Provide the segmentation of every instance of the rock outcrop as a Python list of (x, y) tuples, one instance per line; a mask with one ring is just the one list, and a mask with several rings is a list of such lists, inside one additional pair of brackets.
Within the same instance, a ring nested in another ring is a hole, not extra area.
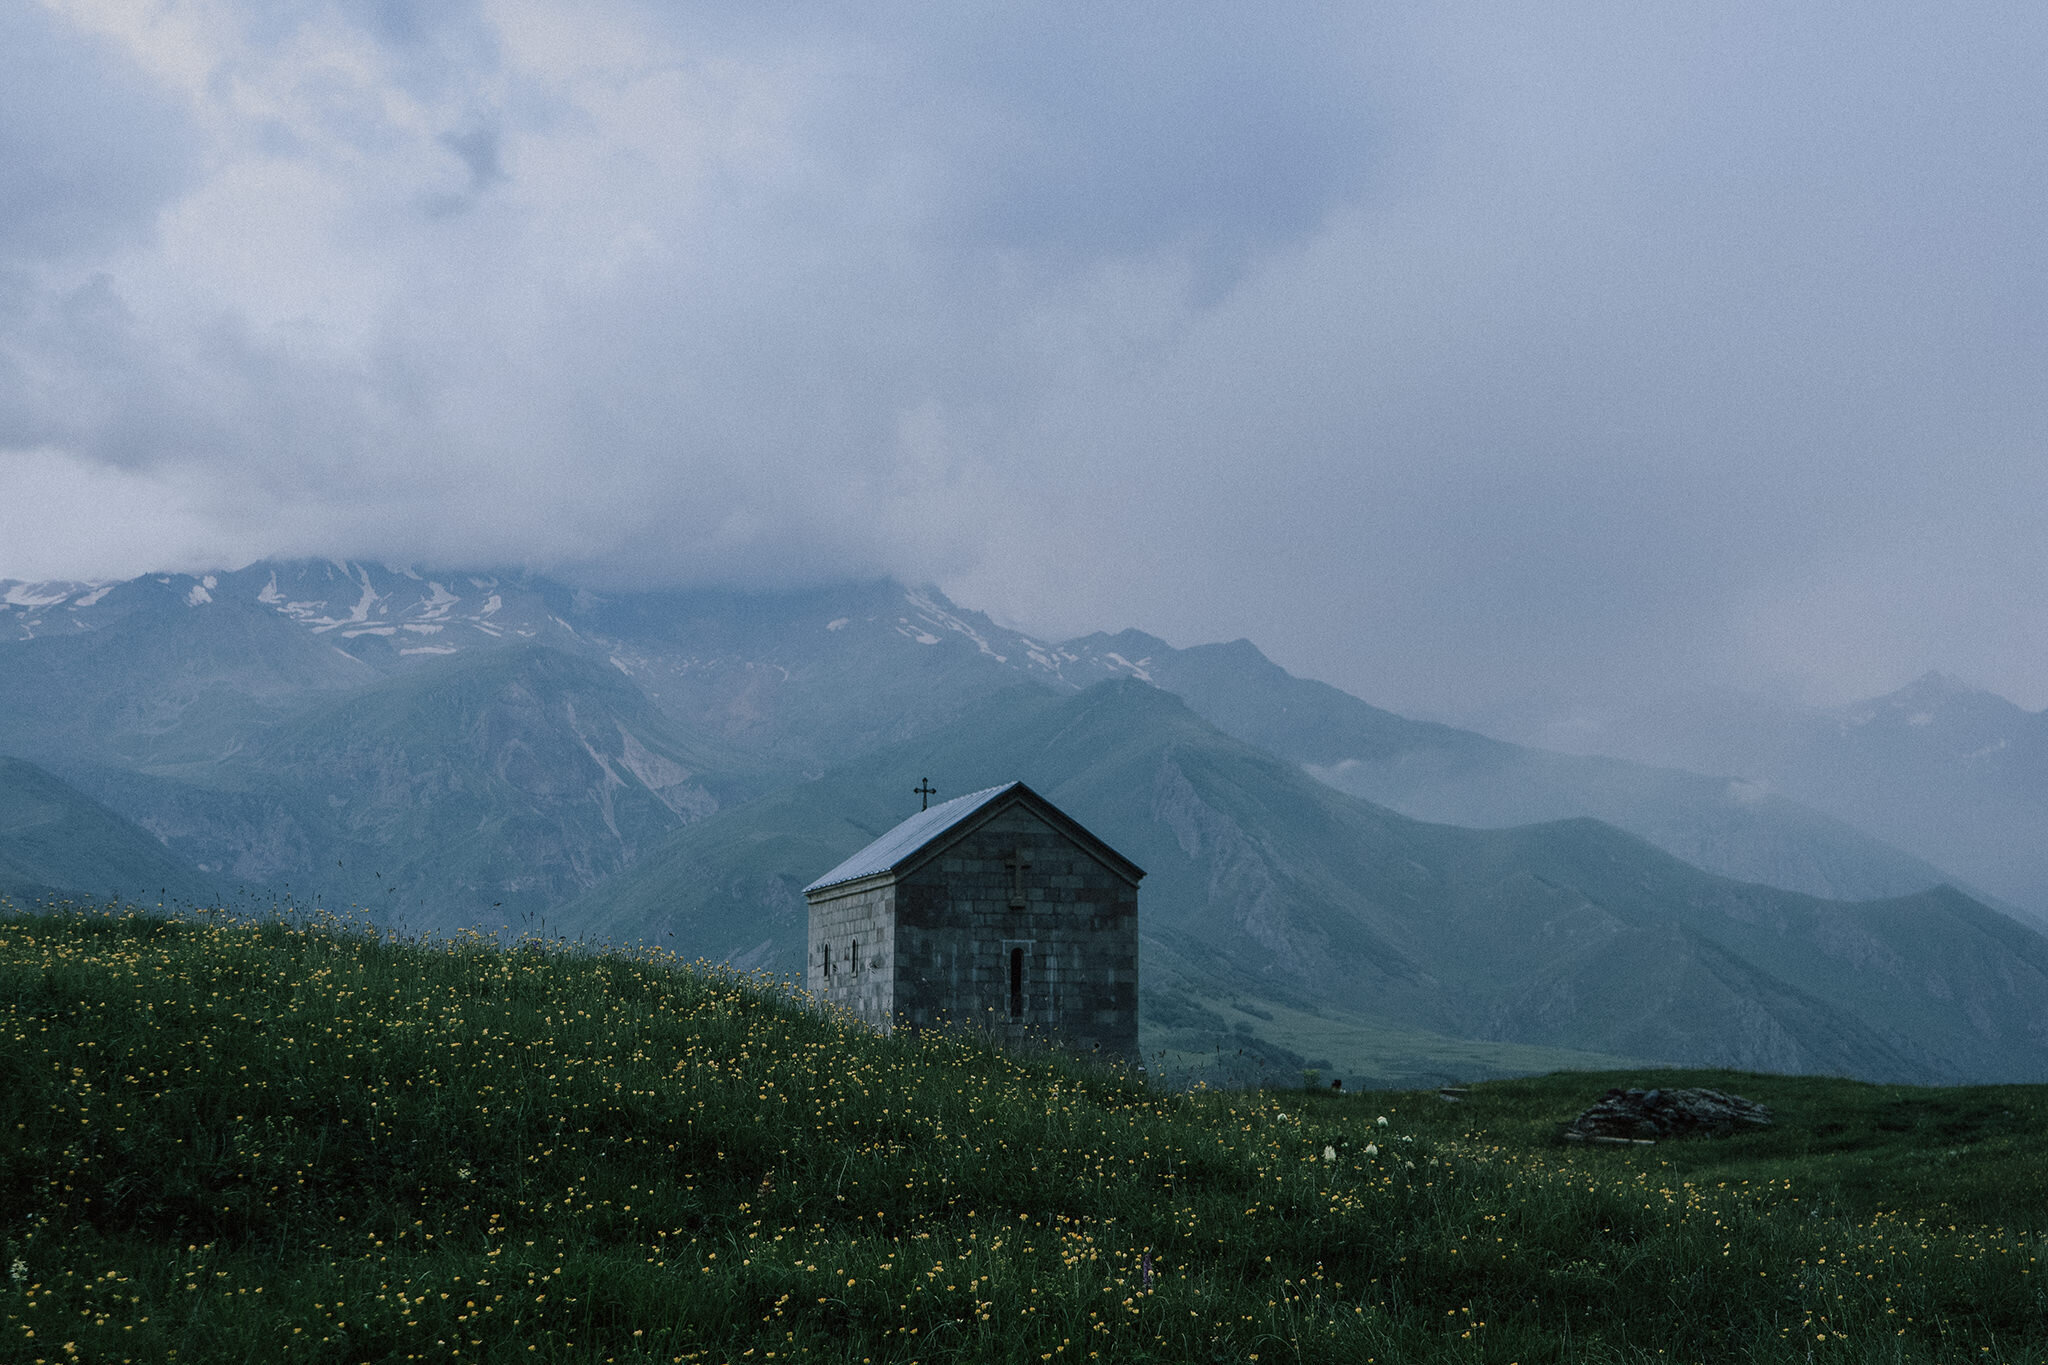
[(1766, 1106), (1710, 1088), (1612, 1090), (1576, 1117), (1564, 1135), (1569, 1142), (1647, 1143), (1661, 1139), (1700, 1135), (1716, 1136), (1772, 1124), (1772, 1113)]

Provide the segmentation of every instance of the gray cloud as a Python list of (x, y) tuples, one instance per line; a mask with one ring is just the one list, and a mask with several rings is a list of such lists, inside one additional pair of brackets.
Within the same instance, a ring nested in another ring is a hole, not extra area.
[(7, 77), (0, 86), (0, 260), (78, 254), (124, 244), (147, 227), (150, 212), (188, 180), (196, 147), (179, 109), (107, 44), (92, 40), (32, 4), (0, 9), (0, 53), (5, 53)]
[[(137, 559), (288, 552), (529, 563), (599, 579), (773, 583), (877, 571), (924, 578), (1050, 632), (1139, 624), (1184, 641), (1249, 634), (1286, 662), (1399, 706), (1470, 715), (1523, 691), (1565, 697), (1704, 680), (1853, 695), (1937, 665), (2047, 705), (2048, 642), (2021, 606), (2048, 590), (2040, 491), (2048, 364), (2047, 19), (1890, 5), (1876, 11), (1320, 8), (1253, 16), (1237, 6), (580, 7), (574, 11), (314, 4), (177, 12), (92, 35), (31, 9), (19, 48), (86, 92), (74, 115), (20, 125), (35, 174), (0, 204), (0, 250), (30, 253), (0, 289), (0, 499), (51, 513), (0, 525), (0, 573), (138, 571)], [(110, 539), (78, 507), (160, 506)]]

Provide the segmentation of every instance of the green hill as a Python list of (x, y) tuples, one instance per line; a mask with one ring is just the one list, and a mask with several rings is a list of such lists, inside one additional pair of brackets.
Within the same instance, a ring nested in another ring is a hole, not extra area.
[(216, 880), (174, 857), (154, 838), (38, 766), (19, 759), (0, 757), (0, 894), (27, 903), (46, 896), (111, 897), (156, 903), (212, 904), (221, 892)]
[[(1022, 778), (1148, 870), (1141, 895), (1147, 1051), (1220, 1052), (1246, 1030), (1280, 1061), (1328, 1062), (1341, 1074), (1371, 1074), (1342, 1050), (1371, 1051), (1371, 1029), (1622, 1057), (1910, 1080), (2041, 1079), (2048, 1069), (2037, 1039), (2048, 1025), (2048, 940), (1950, 890), (1861, 905), (1832, 902), (1705, 874), (1629, 835), (1589, 819), (1489, 832), (1422, 823), (1345, 795), (1206, 724), (1174, 696), (1129, 680), (1066, 697), (1030, 687), (1002, 695), (960, 722), (682, 830), (634, 869), (559, 911), (560, 922), (621, 940), (644, 939), (748, 965), (797, 970), (804, 920), (801, 886), (905, 815), (909, 785), (929, 773), (950, 793)], [(1285, 1046), (1256, 1010), (1325, 1016), (1325, 1048)], [(1545, 1068), (1476, 1056), (1466, 1075)], [(1216, 1003), (1249, 996), (1255, 1012), (1233, 1016)]]
[[(475, 940), (416, 945), (330, 927), (180, 922), (133, 915), (0, 918), (0, 1231), (10, 1279), (0, 1290), (0, 1357), (13, 1360), (958, 1361), (1023, 1360), (1394, 1362), (2023, 1361), (2048, 1357), (2037, 1212), (2048, 1194), (2048, 1095), (2035, 1086), (1938, 1091), (1720, 1072), (1553, 1077), (1476, 1087), (1457, 1105), (1430, 1094), (1164, 1093), (1075, 1061), (994, 1053), (956, 1036), (882, 1038), (801, 1005), (764, 980), (535, 945), (502, 951)], [(1561, 1144), (1560, 1125), (1611, 1082), (1720, 1085), (1775, 1107), (1775, 1128), (1725, 1139), (1615, 1149)]]

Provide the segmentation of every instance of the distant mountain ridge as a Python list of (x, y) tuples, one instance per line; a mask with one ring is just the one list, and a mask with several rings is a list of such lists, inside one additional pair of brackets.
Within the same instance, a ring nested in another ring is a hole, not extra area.
[(1772, 766), (1756, 769), (1795, 798), (1816, 802), (1907, 848), (1940, 847), (1944, 859), (1991, 892), (2041, 912), (2048, 912), (2048, 713), (2030, 712), (2001, 697), (1932, 673), (1890, 695), (1836, 711), (1830, 724), (1806, 727), (1795, 746)]
[[(0, 583), (1, 684), (25, 674), (39, 683), (71, 683), (90, 644), (162, 650), (159, 638), (208, 641), (225, 623), (292, 657), (307, 691), (320, 688), (327, 673), (349, 672), (344, 687), (520, 642), (544, 645), (616, 668), (680, 723), (748, 747), (761, 761), (796, 766), (914, 732), (950, 707), (1014, 682), (1018, 674), (1057, 679), (1055, 648), (956, 607), (935, 593), (881, 581), (767, 595), (710, 590), (603, 594), (524, 574), (427, 574), (354, 562), (257, 563), (234, 573), (150, 576), (114, 585)], [(0, 751), (36, 744), (38, 726), (10, 726), (0, 713)], [(251, 677), (239, 695), (260, 704), (269, 692), (265, 678)], [(180, 658), (166, 670), (151, 659), (155, 672), (193, 672)], [(130, 738), (121, 752), (147, 755), (147, 747)], [(177, 729), (175, 717), (146, 733)], [(60, 738), (81, 727), (58, 725)], [(117, 670), (111, 691), (124, 692)]]
[(526, 574), (448, 574), (300, 561), (107, 585), (0, 585), (0, 749), (39, 762), (203, 877), (255, 880), (303, 903), (353, 904), (414, 927), (515, 923), (655, 941), (749, 965), (792, 967), (805, 911), (797, 887), (891, 823), (919, 775), (951, 790), (1024, 776), (1155, 871), (1146, 889), (1149, 1018), (1183, 1054), (1237, 1043), (1280, 1065), (1371, 1032), (1485, 1069), (1637, 1057), (1905, 1077), (2032, 1076), (2037, 937), (1936, 886), (1944, 873), (1769, 790), (1725, 778), (1534, 750), (1393, 714), (1279, 668), (1246, 641), (1180, 650), (1135, 630), (1054, 644), (1002, 627), (929, 591), (879, 581), (786, 592), (590, 592)]
[(1641, 760), (1739, 773), (1761, 787), (1828, 813), (1894, 846), (1934, 861), (1976, 887), (2048, 920), (2048, 712), (2031, 712), (2009, 700), (1939, 673), (1928, 673), (1890, 694), (1833, 708), (1805, 708), (1744, 697), (1688, 697), (1678, 706), (1652, 704), (1602, 713), (1600, 725), (1574, 742)]
[[(774, 594), (705, 591), (596, 594), (526, 574), (431, 574), (352, 563), (300, 561), (199, 576), (157, 575), (120, 585), (6, 585), (0, 627), (52, 654), (92, 652), (50, 637), (106, 635), (105, 621), (168, 608), (196, 623), (222, 612), (270, 616), (239, 621), (237, 649), (260, 635), (280, 674), (308, 689), (340, 687), (516, 642), (543, 644), (615, 667), (679, 724), (725, 741), (763, 767), (815, 772), (842, 756), (916, 734), (1020, 678), (1071, 690), (1108, 677), (1134, 677), (1178, 694), (1225, 731), (1298, 763), (1331, 785), (1427, 820), (1493, 827), (1585, 815), (1609, 821), (1709, 870), (1840, 899), (1904, 895), (1958, 878), (1763, 785), (1617, 761), (1527, 749), (1451, 727), (1409, 720), (1277, 667), (1246, 640), (1180, 650), (1137, 630), (1052, 644), (1003, 627), (938, 595), (883, 582)], [(102, 746), (92, 760), (163, 771), (165, 762), (240, 742), (221, 734), (216, 711), (235, 704), (195, 689), (176, 715)], [(47, 743), (66, 724), (38, 716), (35, 741), (10, 736), (0, 720), (0, 749), (63, 762), (66, 752)], [(276, 690), (250, 684), (246, 699), (262, 709)], [(122, 737), (122, 725), (96, 719), (92, 734)], [(177, 658), (154, 674), (196, 674)], [(44, 685), (27, 689), (46, 696), (69, 690)]]
[(1697, 866), (1727, 875), (1834, 899), (1857, 900), (1903, 895), (1957, 880), (1929, 862), (1903, 853), (1848, 825), (1752, 783), (1601, 758), (1530, 749), (1438, 723), (1409, 720), (1319, 682), (1294, 678), (1244, 640), (1179, 650), (1139, 631), (1084, 637), (1061, 646), (1061, 677), (1071, 680), (1132, 676), (1174, 693), (1225, 732), (1299, 764), (1332, 786), (1423, 820), (1492, 829), (1588, 815), (1616, 825)]

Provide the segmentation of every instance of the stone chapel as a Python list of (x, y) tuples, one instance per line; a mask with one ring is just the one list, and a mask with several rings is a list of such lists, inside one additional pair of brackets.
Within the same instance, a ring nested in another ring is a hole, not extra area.
[(840, 1004), (880, 1030), (954, 1023), (984, 1028), (1006, 1040), (1042, 1039), (1137, 1060), (1138, 986), (1137, 889), (1143, 871), (1019, 781), (938, 804), (902, 822), (804, 889), (809, 906), (807, 985), (817, 997)]

